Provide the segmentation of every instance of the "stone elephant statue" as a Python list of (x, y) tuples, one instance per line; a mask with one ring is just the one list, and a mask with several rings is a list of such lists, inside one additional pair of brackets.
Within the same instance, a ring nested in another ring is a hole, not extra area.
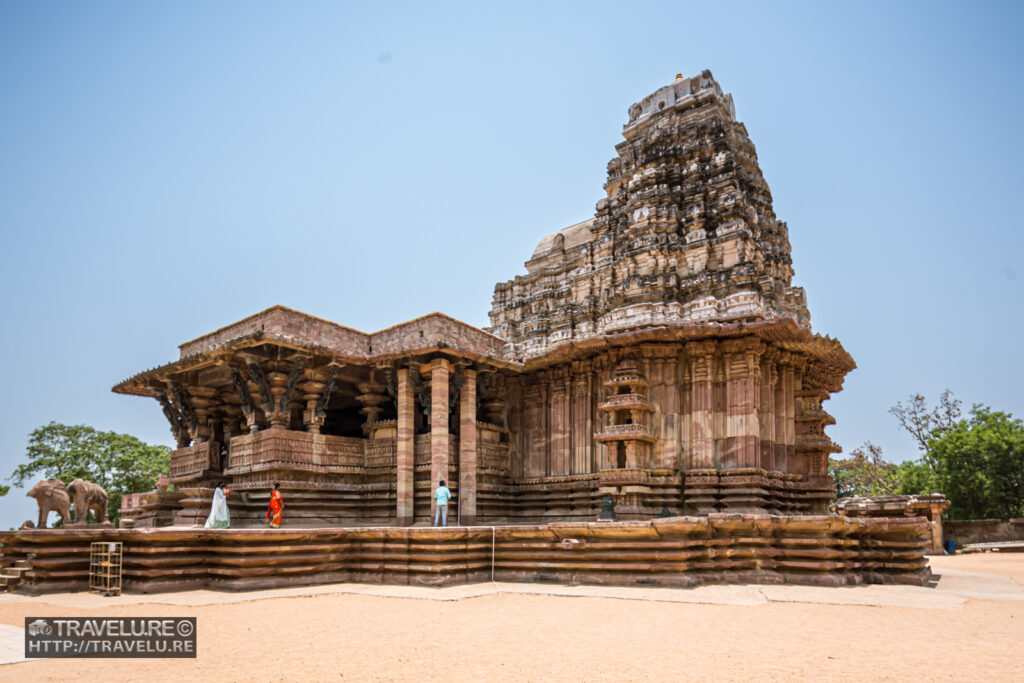
[(69, 524), (71, 520), (69, 511), (70, 499), (64, 483), (59, 479), (52, 480), (41, 480), (28, 492), (27, 496), (35, 498), (39, 507), (39, 516), (36, 528), (46, 529), (47, 525), (47, 520), (50, 511), (56, 511), (60, 516), (64, 524)]
[(86, 523), (89, 509), (94, 512), (97, 523), (101, 524), (107, 522), (108, 497), (106, 492), (100, 485), (81, 479), (76, 479), (66, 488), (73, 498), (75, 506), (76, 523)]

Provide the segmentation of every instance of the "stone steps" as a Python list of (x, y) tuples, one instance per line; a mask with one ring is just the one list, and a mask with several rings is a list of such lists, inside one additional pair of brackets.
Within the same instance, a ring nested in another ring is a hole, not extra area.
[(32, 567), (26, 560), (18, 559), (11, 564), (0, 568), (0, 592), (12, 592), (16, 590), (26, 572)]

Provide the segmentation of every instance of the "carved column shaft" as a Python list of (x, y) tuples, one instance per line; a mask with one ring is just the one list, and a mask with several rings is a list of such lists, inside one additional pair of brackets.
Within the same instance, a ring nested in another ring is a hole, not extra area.
[(775, 465), (778, 470), (784, 472), (791, 472), (791, 461), (795, 456), (795, 368), (793, 367), (790, 354), (786, 352), (780, 358), (778, 372), (779, 377), (775, 397), (776, 428)]
[(325, 421), (325, 415), (321, 414), (318, 408), (326, 383), (321, 381), (311, 380), (303, 383), (300, 387), (302, 394), (301, 398), (305, 405), (305, 409), (302, 414), (302, 419), (307, 431), (314, 434), (319, 434)]
[(726, 381), (726, 452), (723, 456), (722, 467), (757, 467), (759, 463), (759, 442), (760, 438), (758, 413), (760, 396), (760, 375), (759, 359), (765, 348), (764, 344), (755, 338), (724, 341)]
[(291, 416), (290, 411), (290, 406), (284, 405), (285, 401), (282, 400), (286, 393), (286, 388), (289, 376), (281, 372), (271, 372), (267, 374), (270, 385), (270, 390), (272, 398), (271, 411), (268, 417), (270, 422), (270, 429), (286, 429)]
[[(430, 442), (431, 448), (431, 491), (438, 486), (440, 480), (449, 481), (449, 389), (450, 367), (446, 359), (437, 359), (432, 362), (430, 374), (431, 378)], [(431, 497), (431, 515), (435, 513), (436, 501)]]
[(715, 466), (714, 460), (713, 383), (713, 356), (716, 346), (715, 342), (695, 342), (687, 345), (687, 352), (690, 357), (691, 371), (691, 451), (688, 469), (709, 469)]
[(572, 409), (573, 413), (573, 465), (572, 474), (581, 474), (593, 471), (591, 454), (594, 429), (593, 421), (592, 376), (591, 372), (584, 370), (575, 374)]
[(776, 437), (775, 396), (778, 376), (775, 362), (777, 351), (772, 354), (771, 349), (764, 359), (761, 369), (761, 377), (759, 417), (760, 441), (760, 467), (769, 471), (776, 470), (774, 447)]
[(469, 526), (475, 524), (477, 512), (477, 458), (476, 371), (468, 368), (465, 372), (464, 383), (461, 390), (459, 415), (460, 423), (459, 450), (460, 477), (458, 493), (459, 495), (461, 524)]
[(570, 474), (569, 462), (571, 441), (569, 436), (570, 424), (570, 405), (569, 378), (567, 372), (559, 372), (551, 377), (551, 393), (549, 422), (550, 426), (549, 438), (550, 446), (550, 465), (547, 475), (552, 476)]
[(411, 526), (414, 519), (414, 431), (415, 409), (414, 393), (408, 369), (403, 368), (398, 370), (397, 397), (397, 419), (396, 464), (397, 477), (396, 488), (397, 510), (397, 525), (402, 526)]

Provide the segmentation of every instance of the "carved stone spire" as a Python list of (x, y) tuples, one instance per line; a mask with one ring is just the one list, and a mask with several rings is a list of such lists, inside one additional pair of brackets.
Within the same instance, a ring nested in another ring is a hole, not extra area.
[(598, 202), (594, 218), (544, 238), (526, 264), (527, 274), (496, 286), (491, 313), (491, 331), (507, 340), (507, 355), (524, 360), (541, 356), (558, 347), (615, 332), (654, 327), (681, 327), (712, 322), (791, 320), (810, 329), (803, 290), (791, 285), (792, 271), (787, 227), (773, 213), (770, 191), (759, 169), (756, 153), (743, 124), (736, 121), (732, 99), (706, 71), (694, 78), (681, 77), (631, 106), (617, 155), (609, 164), (605, 198)]

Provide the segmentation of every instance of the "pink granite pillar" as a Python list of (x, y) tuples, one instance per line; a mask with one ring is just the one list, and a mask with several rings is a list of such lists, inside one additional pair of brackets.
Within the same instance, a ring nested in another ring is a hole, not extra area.
[[(431, 405), (430, 416), (431, 478), (430, 482), (431, 492), (431, 514), (432, 520), (435, 513), (436, 502), (433, 498), (433, 491), (443, 478), (447, 483), (449, 479), (449, 388), (450, 366), (446, 359), (435, 359), (431, 364)], [(451, 502), (448, 513), (452, 511)]]
[(395, 522), (400, 526), (412, 526), (414, 519), (414, 395), (408, 369), (404, 368), (397, 371), (397, 428), (396, 451), (396, 471), (397, 475), (396, 490), (397, 509)]
[(459, 459), (460, 471), (460, 479), (458, 492), (459, 500), (459, 512), (461, 525), (470, 526), (475, 525), (477, 512), (477, 457), (476, 370), (466, 369), (464, 373), (464, 382), (461, 388), (460, 405)]

